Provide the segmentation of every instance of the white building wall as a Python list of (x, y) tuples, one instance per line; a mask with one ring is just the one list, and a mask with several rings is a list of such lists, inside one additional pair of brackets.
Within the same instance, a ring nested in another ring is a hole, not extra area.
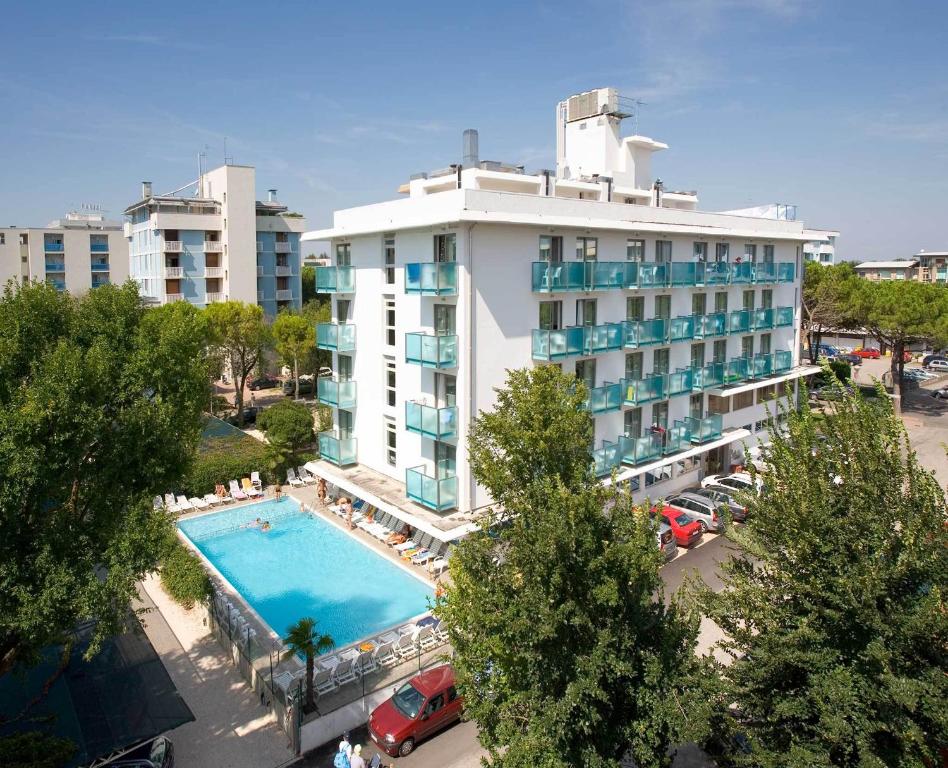
[(225, 250), (223, 263), (226, 271), (225, 291), (229, 299), (251, 303), (257, 303), (255, 173), (252, 167), (226, 165), (206, 173), (204, 194), (221, 202), (220, 230)]

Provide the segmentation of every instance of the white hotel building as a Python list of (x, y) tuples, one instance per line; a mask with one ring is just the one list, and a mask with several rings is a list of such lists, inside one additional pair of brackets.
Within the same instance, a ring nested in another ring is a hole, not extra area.
[(507, 369), (554, 364), (586, 381), (595, 424), (594, 467), (600, 476), (628, 482), (639, 497), (664, 495), (743, 460), (743, 445), (754, 440), (766, 426), (768, 401), (789, 382), (815, 371), (800, 364), (798, 330), (802, 244), (811, 239), (800, 222), (697, 211), (697, 193), (668, 191), (651, 175), (652, 154), (668, 147), (648, 137), (619, 135), (623, 113), (614, 89), (599, 89), (561, 101), (556, 110), (557, 170), (528, 174), (521, 168), (477, 160), (476, 137), (467, 134), (464, 163), (413, 179), (406, 186), (407, 198), (335, 212), (332, 228), (304, 234), (303, 240), (331, 240), (332, 265), (317, 267), (317, 290), (333, 294), (333, 322), (316, 328), (319, 347), (333, 350), (335, 378), (319, 380), (319, 400), (335, 408), (334, 430), (320, 435), (322, 459), (307, 466), (344, 490), (446, 542), (470, 530), (478, 513), (492, 502), (469, 472), (466, 444), (471, 419), (495, 405), (495, 389), (504, 385)]

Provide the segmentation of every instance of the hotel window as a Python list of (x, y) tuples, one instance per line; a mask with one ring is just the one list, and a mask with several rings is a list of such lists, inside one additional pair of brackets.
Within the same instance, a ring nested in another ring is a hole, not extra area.
[(689, 416), (695, 419), (699, 419), (703, 418), (703, 405), (704, 395), (699, 393), (691, 395), (689, 401)]
[(728, 309), (728, 296), (727, 292), (715, 292), (715, 312), (726, 312)]
[(585, 384), (587, 390), (587, 394), (595, 387), (596, 375), (596, 359), (576, 360), (575, 367), (575, 376)]
[(386, 284), (393, 285), (395, 281), (395, 235), (385, 235), (383, 248), (384, 252), (384, 261)]
[(597, 249), (598, 239), (595, 237), (576, 237), (576, 259), (582, 261), (593, 261), (597, 260)]
[(753, 357), (754, 347), (754, 337), (752, 336), (743, 336), (741, 339), (741, 356), (745, 358)]
[(671, 296), (667, 295), (660, 295), (655, 296), (654, 305), (654, 316), (657, 318), (670, 319), (671, 315)]
[(5, 243), (5, 233), (0, 232), (0, 245), (4, 245)]
[(385, 357), (385, 377), (386, 401), (388, 406), (393, 407), (396, 405), (396, 364), (394, 358)]
[(640, 380), (643, 376), (643, 352), (635, 352), (625, 354), (625, 378), (632, 380)]
[(633, 296), (627, 297), (626, 306), (626, 320), (640, 321), (645, 319), (645, 296)]
[(641, 407), (636, 407), (624, 412), (624, 435), (628, 437), (636, 438), (642, 435), (642, 411)]
[(626, 255), (628, 261), (637, 262), (643, 262), (645, 258), (645, 241), (642, 239), (627, 239)]
[(705, 342), (691, 344), (691, 366), (694, 368), (700, 368), (704, 366), (705, 362)]
[(384, 297), (385, 323), (385, 341), (388, 346), (395, 346), (396, 341), (395, 332), (395, 301), (394, 297)]
[(659, 263), (672, 262), (672, 242), (667, 240), (656, 240), (655, 249), (655, 260)]
[(777, 397), (777, 389), (775, 385), (768, 385), (770, 386), (763, 387), (757, 390), (757, 404), (761, 404), (774, 399)]
[(701, 293), (692, 294), (692, 315), (703, 315), (706, 313), (707, 299), (707, 294)]
[(715, 262), (727, 262), (729, 259), (729, 243), (715, 243)]
[(337, 323), (344, 323), (348, 321), (350, 308), (351, 304), (351, 300), (347, 299), (337, 299), (336, 303), (337, 307)]
[(670, 351), (668, 348), (654, 349), (653, 356), (652, 374), (665, 374), (669, 373), (670, 357)]
[(436, 304), (434, 307), (434, 329), (436, 335), (454, 335), (456, 332), (456, 307), (453, 305), (440, 305)]
[(446, 407), (451, 407), (456, 405), (457, 384), (455, 376), (438, 372), (435, 375), (435, 395), (438, 408)]
[(542, 301), (539, 305), (539, 328), (543, 330), (557, 330), (562, 328), (562, 301)]
[(760, 337), (760, 341), (759, 350), (760, 354), (770, 354), (771, 350), (771, 333), (763, 333)]
[(575, 325), (580, 326), (591, 326), (596, 325), (597, 309), (597, 299), (580, 299), (576, 301), (576, 320)]
[(539, 238), (539, 259), (544, 262), (551, 263), (560, 263), (563, 259), (563, 241), (561, 236), (541, 235)]
[(456, 233), (437, 235), (434, 238), (434, 260), (437, 262), (456, 262)]
[(709, 395), (708, 398), (708, 414), (727, 414), (730, 410), (730, 398), (721, 396)]
[(397, 437), (396, 424), (393, 418), (386, 416), (384, 419), (386, 454), (387, 463), (392, 466), (396, 466), (397, 458), (396, 446), (397, 444)]
[(766, 309), (773, 308), (773, 291), (770, 289), (762, 289), (761, 296), (761, 307)]
[(733, 410), (739, 410), (753, 405), (754, 398), (754, 394), (753, 390), (744, 392), (733, 395), (732, 400)]
[(748, 290), (744, 290), (742, 293), (743, 309), (748, 310), (753, 310), (755, 307), (755, 291), (752, 289)]
[(722, 339), (720, 340), (715, 340), (713, 344), (713, 362), (718, 363), (723, 363), (726, 361), (727, 347), (727, 341)]
[(338, 420), (338, 429), (340, 438), (348, 438), (352, 436), (353, 424), (353, 417), (351, 412), (347, 410), (339, 409), (337, 418)]
[(651, 426), (667, 430), (669, 405), (667, 401), (655, 403), (652, 406)]
[(348, 355), (339, 354), (337, 357), (337, 374), (339, 381), (350, 381), (352, 376), (352, 358)]
[(744, 261), (754, 263), (752, 262), (756, 262), (756, 253), (757, 249), (756, 245), (752, 244), (745, 244), (744, 249)]
[(772, 263), (774, 260), (774, 245), (771, 244), (763, 246), (763, 263)]
[(351, 266), (351, 244), (347, 243), (341, 243), (336, 245), (336, 262), (337, 266)]
[(693, 256), (695, 261), (700, 262), (707, 262), (708, 246), (707, 242), (693, 242)]

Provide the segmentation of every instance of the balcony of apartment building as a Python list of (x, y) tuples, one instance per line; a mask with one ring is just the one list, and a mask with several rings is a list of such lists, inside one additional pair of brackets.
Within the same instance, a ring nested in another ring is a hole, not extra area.
[(353, 293), (355, 289), (355, 268), (351, 266), (330, 265), (316, 267), (316, 293)]
[(281, 240), (279, 233), (274, 244), (274, 252), (279, 255), (285, 255), (293, 253), (292, 243), (287, 240)]
[(205, 302), (208, 304), (226, 301), (227, 297), (223, 287), (223, 279), (219, 277), (206, 277), (205, 282)]
[(208, 250), (207, 247), (209, 243), (205, 241), (205, 257), (204, 276), (208, 279), (220, 279), (225, 276), (222, 264), (222, 252), (219, 250)]
[(407, 263), (405, 269), (405, 293), (410, 294), (430, 296), (440, 296), (457, 295), (457, 262), (421, 262), (419, 263)]
[(108, 273), (93, 273), (91, 277), (91, 287), (95, 288), (110, 284), (111, 282), (110, 277)]
[(405, 402), (405, 430), (436, 440), (448, 440), (458, 437), (458, 409), (455, 405), (438, 407), (419, 400), (413, 400)]
[(560, 329), (533, 329), (531, 343), (533, 359), (548, 362), (576, 356), (586, 356), (621, 349), (624, 336), (622, 323), (605, 323), (597, 325), (573, 326)]
[(178, 278), (165, 278), (165, 298), (167, 302), (178, 301), (184, 300), (183, 289), (183, 281)]
[(223, 254), (223, 245), (216, 232), (206, 232), (203, 247), (205, 254)]
[(44, 237), (44, 252), (56, 254), (64, 253), (64, 243), (62, 235), (54, 235), (46, 234)]
[(316, 330), (316, 346), (320, 349), (341, 352), (353, 352), (356, 348), (356, 325), (349, 323), (329, 323), (317, 323)]
[(458, 335), (449, 333), (439, 333), (433, 334), (422, 332), (406, 332), (405, 357), (406, 362), (428, 368), (439, 369), (456, 368), (458, 364)]
[(293, 269), (288, 260), (287, 256), (284, 254), (277, 254), (274, 270), (275, 277), (289, 277), (293, 275)]
[(351, 465), (357, 463), (357, 439), (350, 436), (345, 436), (334, 430), (319, 433), (318, 438), (321, 459), (340, 467)]
[(184, 249), (182, 241), (179, 238), (179, 230), (165, 230), (163, 234), (162, 252), (167, 253), (181, 253)]
[(276, 300), (278, 304), (292, 302), (294, 298), (293, 291), (288, 277), (283, 276), (278, 276), (276, 282)]
[(437, 512), (441, 512), (457, 508), (458, 500), (458, 481), (453, 462), (444, 461), (436, 464), (433, 470), (429, 470), (426, 466), (422, 465), (406, 469), (406, 478), (405, 482), (406, 494), (409, 499), (422, 506)]
[(110, 249), (107, 235), (90, 235), (90, 252), (94, 254), (108, 253)]
[(337, 376), (333, 377), (320, 377), (317, 381), (317, 400), (321, 403), (328, 406), (348, 410), (355, 408), (357, 404), (357, 391), (356, 382), (350, 379)]

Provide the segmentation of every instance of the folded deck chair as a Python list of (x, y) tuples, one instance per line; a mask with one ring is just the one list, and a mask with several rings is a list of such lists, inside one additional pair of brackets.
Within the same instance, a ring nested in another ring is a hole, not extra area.
[(236, 500), (245, 500), (249, 498), (249, 496), (241, 490), (238, 484), (237, 480), (229, 480), (229, 486), (231, 497)]
[(396, 642), (393, 648), (394, 653), (401, 659), (415, 655), (417, 651), (412, 632), (402, 634)]
[(171, 512), (175, 512), (179, 511), (179, 507), (177, 503), (173, 494), (167, 493), (164, 497), (164, 504), (166, 509)]
[(320, 669), (314, 675), (313, 682), (313, 686), (316, 692), (321, 695), (329, 693), (338, 688), (337, 684), (333, 679), (333, 669)]
[(332, 675), (334, 682), (340, 685), (350, 682), (356, 679), (357, 675), (353, 667), (353, 663), (351, 659), (347, 659), (341, 661), (335, 668)]
[(388, 641), (378, 646), (374, 653), (375, 661), (378, 666), (387, 667), (395, 665), (398, 659), (393, 650), (395, 641)]
[(241, 480), (242, 489), (248, 496), (253, 497), (262, 495), (261, 491), (257, 490), (252, 483), (250, 479), (245, 477)]
[(258, 490), (262, 490), (262, 480), (261, 482), (259, 471), (252, 471), (251, 474), (250, 479), (253, 486)]
[(294, 487), (299, 487), (304, 485), (303, 481), (298, 478), (295, 471), (292, 467), (287, 470), (286, 479), (288, 484)]
[(197, 497), (192, 497), (188, 499), (188, 500), (192, 507), (198, 509), (204, 509), (208, 508), (209, 504), (205, 499)]
[(313, 484), (317, 482), (318, 478), (307, 470), (304, 465), (297, 468), (297, 474), (298, 478), (306, 484)]
[(378, 669), (378, 665), (375, 659), (373, 652), (369, 651), (361, 652), (354, 664), (357, 672), (361, 677)]
[(217, 506), (222, 503), (222, 499), (215, 494), (209, 493), (205, 494), (203, 498), (206, 503), (211, 506)]
[(177, 505), (179, 510), (183, 510), (192, 509), (192, 505), (184, 495), (177, 495)]

